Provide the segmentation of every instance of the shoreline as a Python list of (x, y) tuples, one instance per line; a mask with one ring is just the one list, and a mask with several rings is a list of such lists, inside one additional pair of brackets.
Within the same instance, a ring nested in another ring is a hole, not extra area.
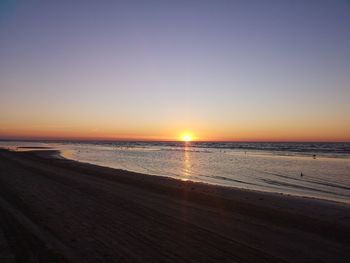
[[(123, 171), (129, 173), (135, 174), (139, 174), (144, 176), (159, 177), (164, 179), (168, 179), (183, 182), (211, 187), (225, 188), (229, 190), (246, 192), (252, 192), (256, 194), (268, 195), (270, 194), (274, 196), (284, 196), (289, 198), (304, 199), (312, 200), (320, 202), (329, 203), (333, 203), (341, 205), (350, 205), (350, 200), (349, 203), (343, 202), (339, 200), (329, 199), (325, 199), (304, 195), (299, 195), (280, 192), (268, 191), (245, 188), (243, 188), (221, 184), (203, 182), (199, 181), (187, 180), (183, 180), (179, 178), (170, 176), (142, 173), (134, 171), (106, 166), (85, 162), (80, 161), (68, 158), (63, 155), (61, 150), (49, 147), (16, 147), (19, 149), (24, 149), (24, 151), (30, 152), (42, 158), (47, 158), (60, 159), (64, 160), (78, 163), (83, 164), (104, 168)], [(22, 151), (14, 151), (17, 152), (24, 152)]]
[[(164, 178), (168, 178), (181, 181), (185, 181), (197, 184), (201, 184), (210, 186), (214, 186), (221, 187), (241, 191), (246, 191), (259, 193), (266, 194), (279, 195), (288, 196), (292, 198), (298, 198), (316, 200), (322, 202), (338, 203), (339, 204), (350, 205), (350, 198), (348, 202), (347, 202), (342, 199), (337, 199), (325, 198), (317, 197), (309, 195), (297, 194), (284, 192), (280, 192), (271, 190), (263, 190), (257, 189), (245, 188), (237, 186), (230, 186), (230, 185), (211, 182), (204, 182), (199, 180), (197, 181), (189, 179), (182, 179), (176, 176), (171, 176), (159, 175), (148, 173), (144, 173), (136, 171), (127, 170), (127, 169), (116, 168), (111, 166), (91, 163), (72, 159), (65, 157), (61, 150), (57, 149), (51, 148), (52, 149), (47, 151), (58, 151), (56, 153), (52, 153), (52, 155), (48, 152), (47, 155), (51, 155), (54, 158), (61, 159), (65, 159), (67, 160), (90, 165), (94, 165), (99, 167), (125, 171), (126, 172), (141, 174), (148, 176), (154, 176)], [(339, 158), (337, 157), (321, 157), (326, 159), (329, 158)], [(41, 156), (45, 157), (46, 153)], [(36, 151), (33, 147), (32, 151)], [(276, 157), (281, 157), (280, 155)]]
[[(348, 204), (319, 199), (213, 185), (152, 175), (147, 175), (64, 159), (54, 159), (49, 155), (58, 153), (53, 150), (14, 152), (0, 150), (0, 206), (1, 218), (8, 218), (0, 229), (5, 235), (10, 253), (16, 258), (25, 257), (26, 253), (38, 258), (57, 258), (57, 262), (178, 262), (216, 262), (225, 260), (229, 262), (309, 262), (313, 260), (336, 261), (346, 260), (350, 255), (350, 208)], [(8, 240), (9, 236), (19, 236), (20, 231), (30, 233), (27, 242), (28, 252), (17, 252), (21, 242)], [(11, 221), (16, 222), (12, 229), (8, 229)], [(41, 242), (34, 242), (37, 238)]]

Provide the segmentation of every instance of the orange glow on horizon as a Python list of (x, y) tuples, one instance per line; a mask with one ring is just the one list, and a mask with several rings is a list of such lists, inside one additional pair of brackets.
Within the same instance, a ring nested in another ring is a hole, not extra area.
[(93, 130), (93, 127), (82, 127), (65, 128), (49, 127), (31, 128), (13, 127), (5, 129), (0, 126), (0, 139), (13, 140), (105, 140), (156, 141), (227, 141), (246, 142), (263, 141), (276, 142), (289, 141), (293, 142), (330, 141), (346, 142), (350, 141), (347, 129), (335, 131), (332, 129), (327, 130), (326, 128), (317, 130), (309, 129), (303, 129), (290, 131), (276, 128), (266, 129), (255, 127), (245, 127), (240, 129), (232, 127), (220, 127), (220, 129), (209, 129), (211, 128), (198, 125), (189, 131), (181, 132), (181, 124), (177, 127), (171, 126), (162, 129), (162, 127), (156, 127), (152, 129), (131, 129), (119, 130), (115, 127), (107, 129)]
[(67, 133), (63, 134), (51, 133), (39, 133), (31, 134), (13, 133), (11, 134), (0, 134), (0, 139), (11, 140), (88, 140), (94, 140), (109, 141), (109, 140), (122, 141), (185, 141), (183, 142), (198, 141), (239, 142), (309, 142), (350, 142), (350, 138), (346, 137), (333, 137), (329, 136), (325, 137), (315, 136), (291, 136), (285, 137), (271, 134), (271, 136), (259, 136), (253, 137), (249, 136), (221, 137), (210, 137), (212, 136), (205, 137), (195, 138), (197, 139), (190, 138), (190, 139), (182, 137), (179, 139), (173, 137), (167, 136), (140, 136), (106, 135), (94, 136), (82, 134)]

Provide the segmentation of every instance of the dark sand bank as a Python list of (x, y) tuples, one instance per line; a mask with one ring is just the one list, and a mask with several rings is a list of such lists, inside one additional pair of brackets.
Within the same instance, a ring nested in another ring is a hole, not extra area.
[(0, 149), (0, 262), (348, 262), (350, 255), (350, 205), (315, 200), (214, 186), (134, 173), (61, 159), (49, 158), (52, 154), (57, 155), (56, 151), (43, 150), (36, 152), (12, 152)]

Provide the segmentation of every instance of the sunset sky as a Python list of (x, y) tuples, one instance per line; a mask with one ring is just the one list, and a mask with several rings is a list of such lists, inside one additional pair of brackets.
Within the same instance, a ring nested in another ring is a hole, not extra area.
[(275, 141), (350, 141), (350, 1), (174, 1), (97, 1), (0, 1), (0, 138), (49, 138), (175, 140), (188, 133), (196, 140)]

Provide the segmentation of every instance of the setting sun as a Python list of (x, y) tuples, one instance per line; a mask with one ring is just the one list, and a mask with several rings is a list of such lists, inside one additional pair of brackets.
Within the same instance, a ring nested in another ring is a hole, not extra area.
[(182, 140), (186, 142), (188, 142), (192, 140), (191, 136), (187, 134), (185, 135), (183, 135)]

